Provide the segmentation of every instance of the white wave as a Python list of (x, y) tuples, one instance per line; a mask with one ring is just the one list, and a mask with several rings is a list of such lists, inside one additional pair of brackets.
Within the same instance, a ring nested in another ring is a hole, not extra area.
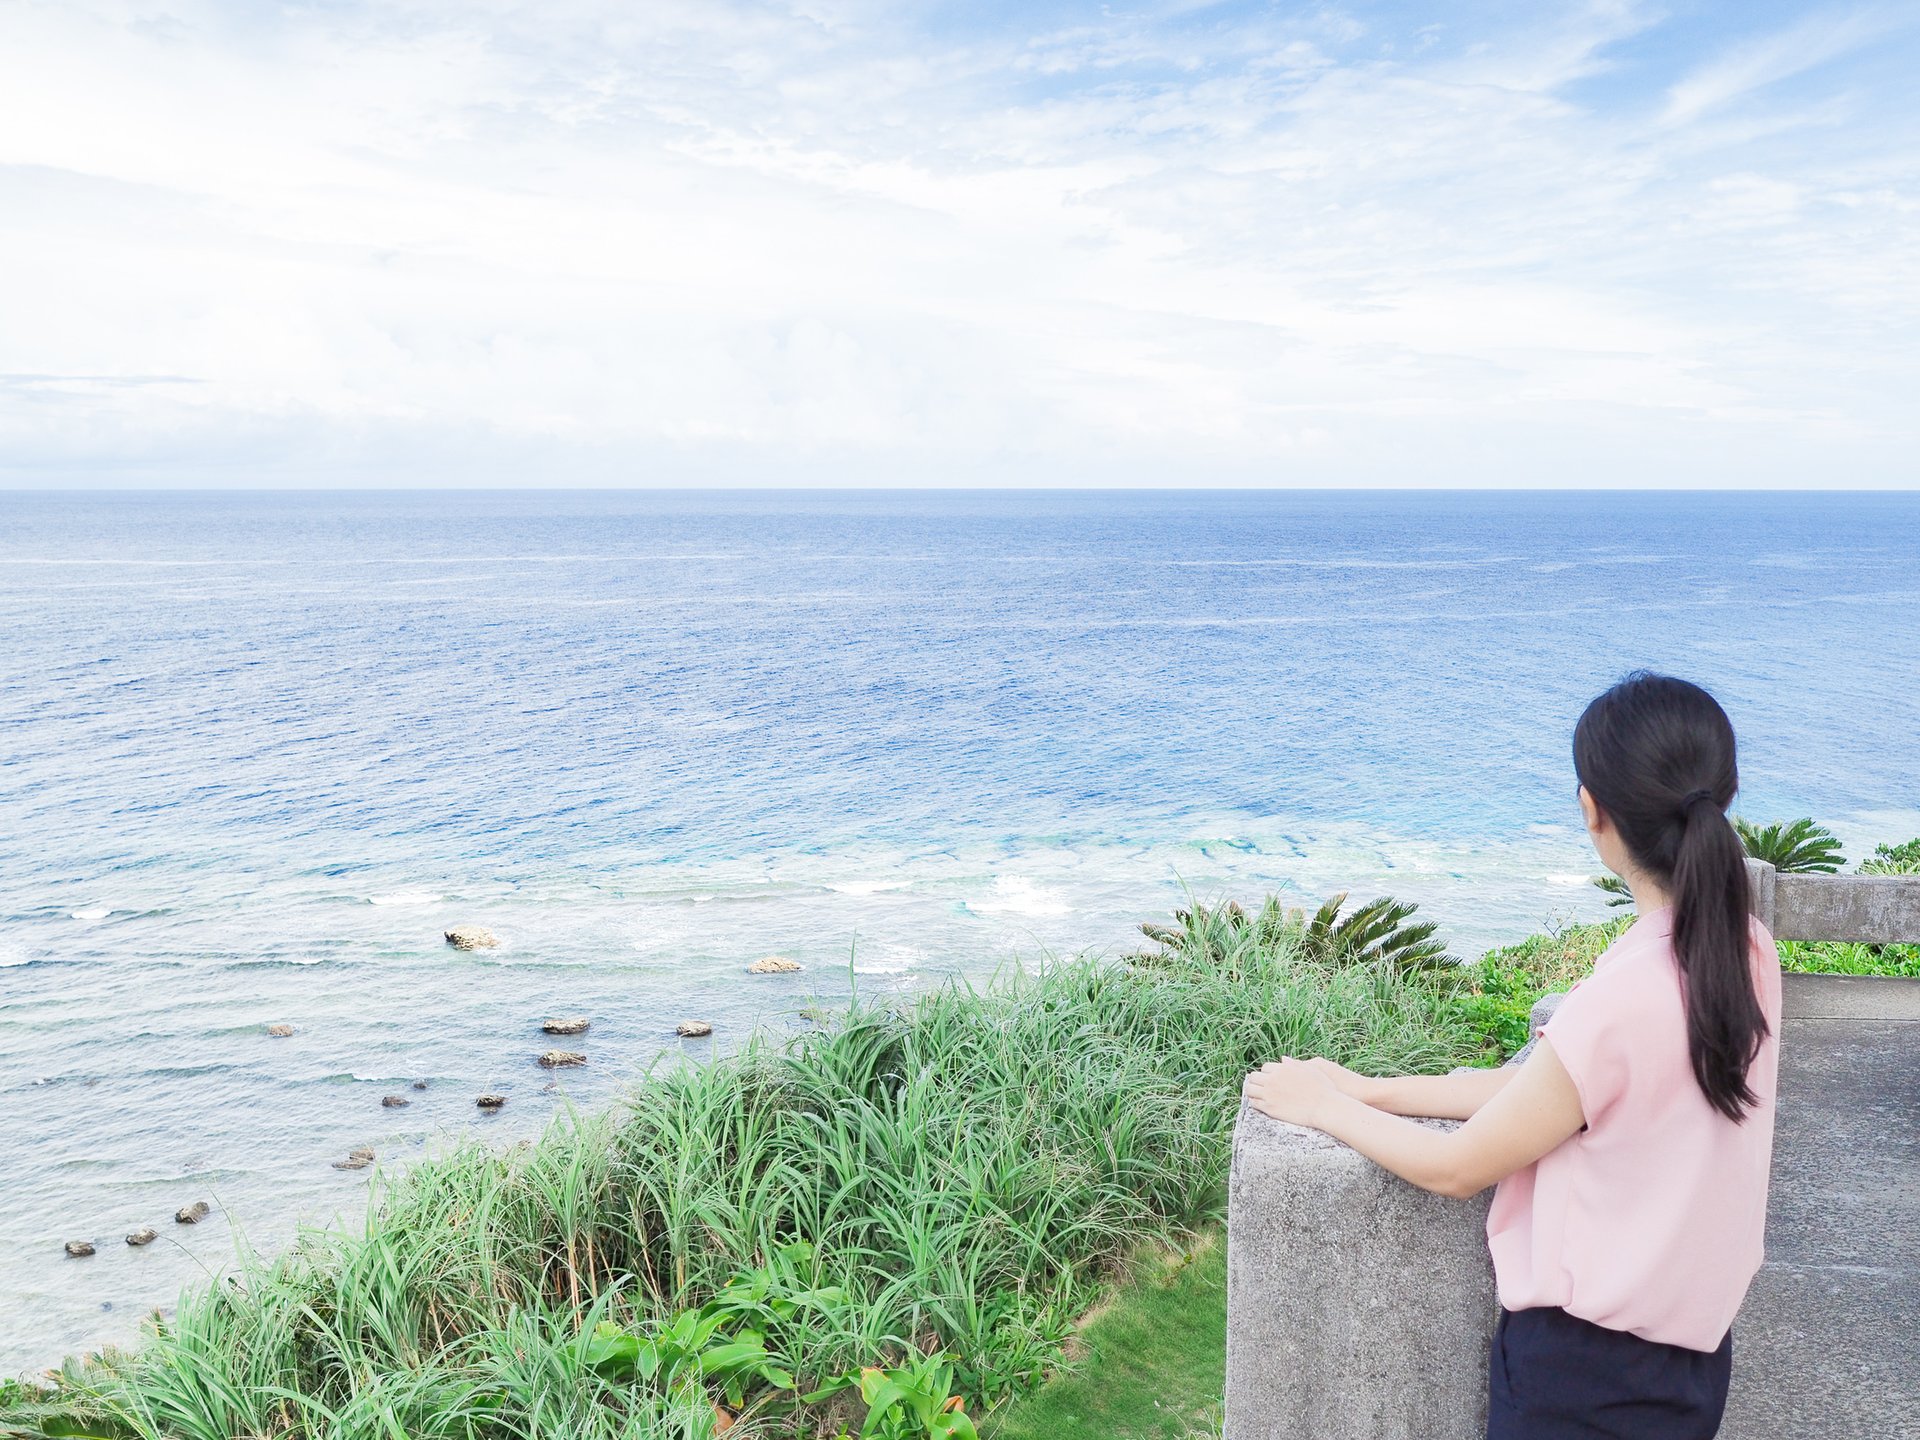
[(426, 906), (440, 903), (445, 897), (437, 893), (420, 891), (404, 891), (368, 896), (366, 901), (375, 906)]
[(16, 967), (30, 963), (30, 957), (22, 952), (0, 946), (0, 968)]
[(828, 882), (825, 888), (832, 892), (851, 896), (864, 897), (907, 888), (906, 882), (889, 880), (851, 880), (838, 882)]
[(1590, 883), (1593, 877), (1585, 874), (1576, 874), (1559, 873), (1549, 874), (1544, 878), (1549, 885), (1566, 888), (1584, 887)]
[(1071, 913), (1072, 907), (1056, 893), (1044, 889), (1023, 876), (1003, 875), (995, 878), (992, 896), (969, 901), (969, 907), (978, 913), (1033, 918), (1060, 916)]
[(90, 907), (71, 912), (71, 918), (81, 921), (95, 921), (106, 918), (111, 912), (109, 907)]

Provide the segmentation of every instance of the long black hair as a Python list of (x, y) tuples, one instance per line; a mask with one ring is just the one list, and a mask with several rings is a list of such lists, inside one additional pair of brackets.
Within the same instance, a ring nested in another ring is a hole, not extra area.
[(1683, 989), (1692, 1069), (1702, 1092), (1715, 1109), (1738, 1123), (1758, 1100), (1747, 1080), (1748, 1069), (1769, 1028), (1755, 993), (1750, 956), (1749, 889), (1743, 844), (1725, 814), (1738, 786), (1734, 732), (1724, 710), (1703, 688), (1678, 679), (1639, 671), (1590, 702), (1575, 728), (1573, 751), (1577, 778), (1619, 832), (1632, 861), (1667, 890), (1672, 902), (1672, 938)]

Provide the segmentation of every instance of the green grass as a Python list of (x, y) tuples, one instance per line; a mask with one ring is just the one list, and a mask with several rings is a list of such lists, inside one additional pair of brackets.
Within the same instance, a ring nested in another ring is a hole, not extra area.
[(988, 1440), (1183, 1440), (1219, 1433), (1225, 1367), (1226, 1269), (1224, 1236), (1211, 1229), (1176, 1247), (1151, 1251), (1127, 1285), (1093, 1314), (1074, 1339), (1074, 1367), (982, 1428)]
[[(0, 1401), (0, 1434), (76, 1424), (90, 1433), (188, 1440), (275, 1436), (379, 1440), (652, 1440), (713, 1432), (705, 1397), (652, 1375), (610, 1375), (594, 1363), (597, 1328), (649, 1337), (794, 1241), (812, 1245), (801, 1286), (832, 1288), (839, 1300), (753, 1334), (803, 1393), (863, 1367), (951, 1356), (951, 1382), (977, 1416), (1056, 1371), (1071, 1327), (1138, 1247), (1216, 1222), (1243, 1073), (1276, 1053), (1324, 1053), (1365, 1069), (1438, 1070), (1471, 1056), (1481, 1042), (1435, 985), (1386, 966), (1328, 966), (1274, 936), (1230, 966), (1163, 964), (1148, 972), (1086, 959), (972, 988), (955, 983), (898, 1009), (862, 1007), (785, 1046), (758, 1039), (730, 1058), (651, 1077), (616, 1111), (563, 1121), (538, 1143), (495, 1152), (476, 1145), (414, 1166), (383, 1189), (363, 1231), (311, 1235), (274, 1261), (248, 1264), (232, 1281), (196, 1291), (132, 1353), (72, 1362), (53, 1389)], [(867, 1417), (848, 1392), (776, 1414), (795, 1392), (761, 1386), (735, 1436), (829, 1434)]]
[(1790, 972), (1907, 977), (1920, 977), (1920, 945), (1879, 945), (1833, 942), (1806, 942), (1786, 941), (1779, 944), (1782, 968)]

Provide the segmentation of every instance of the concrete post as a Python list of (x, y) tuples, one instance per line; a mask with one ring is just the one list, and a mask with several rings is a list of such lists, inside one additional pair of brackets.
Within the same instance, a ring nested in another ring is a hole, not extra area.
[[(1228, 1321), (1225, 1440), (1484, 1440), (1487, 1357), (1496, 1311), (1484, 1227), (1492, 1192), (1462, 1202), (1412, 1187), (1324, 1134), (1277, 1122), (1244, 1107), (1235, 1134), (1228, 1225)], [(1425, 1121), (1436, 1128), (1453, 1129), (1453, 1122)]]
[(1777, 933), (1776, 920), (1776, 870), (1769, 862), (1749, 858), (1745, 861), (1750, 885), (1750, 910), (1768, 929), (1770, 933)]

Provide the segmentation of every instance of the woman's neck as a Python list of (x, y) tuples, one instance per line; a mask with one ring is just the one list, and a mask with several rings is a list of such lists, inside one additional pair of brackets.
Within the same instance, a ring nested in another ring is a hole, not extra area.
[(1637, 912), (1643, 916), (1667, 907), (1671, 904), (1671, 898), (1667, 890), (1649, 877), (1635, 872), (1625, 878)]

